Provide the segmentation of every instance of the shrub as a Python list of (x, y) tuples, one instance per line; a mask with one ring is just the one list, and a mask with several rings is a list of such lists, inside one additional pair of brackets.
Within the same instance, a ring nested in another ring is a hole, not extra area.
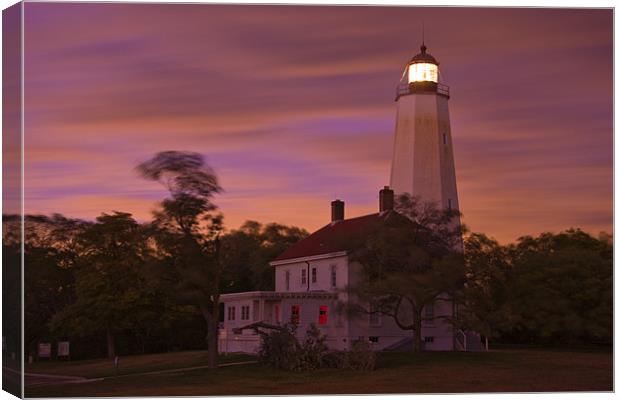
[(292, 371), (308, 371), (323, 368), (332, 368), (365, 371), (375, 370), (376, 354), (372, 350), (371, 345), (364, 341), (358, 341), (353, 344), (350, 351), (329, 351), (325, 342), (326, 338), (315, 324), (311, 324), (306, 333), (304, 342), (300, 344), (295, 335), (296, 331), (296, 325), (289, 324), (284, 326), (279, 330), (275, 330), (269, 333), (262, 333), (262, 340), (258, 355), (260, 361), (277, 369)]
[(324, 358), (328, 353), (328, 349), (325, 343), (326, 337), (322, 334), (317, 326), (313, 322), (306, 332), (306, 337), (304, 342), (301, 346), (299, 356), (299, 363), (298, 370), (302, 370), (305, 371), (317, 369), (323, 366)]
[(295, 336), (296, 326), (292, 324), (287, 324), (280, 330), (276, 330), (269, 333), (262, 333), (261, 345), (259, 349), (258, 356), (260, 361), (277, 369), (294, 370), (298, 362), (300, 346)]
[(296, 331), (296, 325), (288, 324), (279, 329), (269, 333), (263, 333), (261, 344), (259, 351), (259, 360), (275, 368), (292, 371), (305, 371), (317, 369), (322, 366), (323, 360), (328, 351), (325, 341), (325, 337), (316, 326), (312, 323), (306, 333), (306, 338), (301, 345), (295, 335)]
[(341, 362), (340, 369), (347, 369), (365, 371), (370, 371), (375, 369), (376, 363), (376, 354), (369, 343), (365, 341), (357, 341), (354, 342), (350, 351), (344, 353)]

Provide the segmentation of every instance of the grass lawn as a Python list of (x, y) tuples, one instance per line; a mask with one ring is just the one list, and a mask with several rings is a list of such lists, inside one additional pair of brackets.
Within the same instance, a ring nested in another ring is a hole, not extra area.
[[(570, 391), (611, 391), (613, 384), (612, 368), (613, 356), (611, 350), (607, 351), (521, 349), (517, 350), (504, 349), (484, 353), (430, 352), (417, 354), (407, 353), (380, 353), (377, 369), (371, 372), (359, 372), (328, 369), (305, 373), (296, 373), (276, 371), (261, 365), (255, 364), (224, 367), (214, 371), (204, 369), (156, 376), (129, 376), (82, 384), (58, 386), (43, 386), (26, 388), (26, 397), (48, 396), (85, 396), (224, 395), (330, 394), (391, 393), (519, 392)], [(176, 359), (186, 353), (175, 353), (166, 356)]]

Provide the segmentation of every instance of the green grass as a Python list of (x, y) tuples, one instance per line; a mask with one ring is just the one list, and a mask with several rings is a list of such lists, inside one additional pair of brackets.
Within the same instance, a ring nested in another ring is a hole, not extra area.
[(27, 397), (48, 396), (88, 396), (203, 395), (262, 395), (309, 394), (412, 393), (531, 392), (560, 391), (611, 391), (613, 383), (612, 371), (613, 357), (611, 352), (591, 351), (549, 351), (537, 349), (506, 350), (483, 353), (431, 352), (417, 354), (407, 353), (381, 353), (376, 370), (371, 372), (359, 372), (328, 369), (304, 373), (276, 371), (258, 364), (243, 365), (221, 368), (214, 371), (204, 369), (164, 375), (122, 377), (84, 384), (26, 388)]
[[(207, 366), (207, 351), (185, 351), (183, 352), (165, 353), (129, 356), (120, 356), (117, 374), (121, 375), (157, 371), (169, 369), (203, 366)], [(32, 373), (77, 376), (88, 378), (94, 378), (114, 376), (115, 372), (113, 361), (108, 359), (95, 359), (80, 361), (41, 361), (31, 364), (26, 364), (26, 372)], [(240, 354), (220, 355), (219, 359), (220, 363), (254, 360), (254, 357)]]

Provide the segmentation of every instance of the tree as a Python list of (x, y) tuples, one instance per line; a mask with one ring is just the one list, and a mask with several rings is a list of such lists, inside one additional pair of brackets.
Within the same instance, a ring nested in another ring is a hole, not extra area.
[(207, 324), (208, 364), (210, 368), (217, 368), (219, 308), (220, 289), (223, 270), (220, 258), (220, 237), (222, 230), (222, 216), (214, 213), (217, 208), (212, 201), (213, 196), (221, 191), (215, 173), (205, 162), (200, 154), (189, 152), (168, 151), (158, 153), (150, 159), (137, 166), (137, 171), (146, 179), (159, 182), (168, 189), (170, 196), (161, 202), (161, 208), (154, 213), (153, 235), (161, 256), (166, 257), (171, 261), (180, 295), (184, 300), (197, 306)]
[(521, 237), (516, 244), (508, 247), (512, 270), (510, 293), (511, 307), (516, 318), (511, 334), (513, 339), (543, 342), (564, 343), (598, 341), (611, 342), (613, 329), (613, 246), (606, 234), (597, 239), (578, 229), (570, 229), (558, 234), (544, 233), (535, 238), (529, 236)]
[(222, 289), (227, 292), (237, 292), (257, 290), (274, 290), (275, 286), (273, 268), (268, 264), (289, 247), (307, 236), (308, 232), (303, 229), (272, 223), (263, 225), (255, 221), (247, 221), (239, 228), (221, 237), (222, 249), (222, 262), (224, 263), (225, 281)]
[(495, 337), (512, 328), (515, 318), (511, 306), (510, 284), (512, 277), (509, 255), (506, 247), (501, 245), (496, 241), (481, 233), (471, 233), (465, 237), (464, 247), (465, 284), (456, 291), (455, 296), (458, 306), (458, 318), (457, 325), (464, 329), (471, 330), (489, 337)]
[(96, 223), (87, 227), (79, 237), (80, 253), (74, 268), (75, 284), (75, 301), (54, 315), (51, 324), (53, 330), (63, 335), (74, 334), (80, 336), (103, 332), (106, 336), (108, 357), (113, 358), (116, 354), (116, 346), (115, 337), (121, 330), (133, 328), (141, 319), (141, 312), (149, 307), (152, 299), (144, 295), (145, 284), (141, 277), (140, 269), (144, 266), (144, 260), (148, 251), (139, 224), (127, 213), (115, 212), (111, 214), (103, 214), (96, 219)]
[[(51, 216), (35, 215), (24, 215), (24, 222), (24, 333), (23, 337), (25, 350), (35, 354), (38, 341), (50, 339), (49, 323), (53, 315), (72, 302), (74, 297), (72, 268), (77, 255), (76, 238), (87, 224), (83, 221), (66, 218), (58, 213)], [(3, 234), (4, 256), (19, 255), (20, 245), (21, 217), (16, 215), (3, 215), (5, 229)], [(17, 265), (7, 261), (5, 272), (10, 273), (12, 268), (19, 268), (19, 256), (13, 260)], [(5, 289), (9, 292), (15, 289), (14, 280), (7, 279)], [(11, 307), (18, 311), (22, 307)]]
[[(451, 299), (455, 290), (462, 285), (464, 278), (462, 254), (460, 250), (461, 242), (461, 226), (455, 218), (459, 215), (457, 211), (446, 209), (438, 209), (433, 203), (422, 203), (418, 199), (405, 194), (397, 199), (395, 210), (388, 215), (374, 232), (366, 237), (360, 242), (350, 244), (352, 261), (357, 261), (361, 266), (361, 279), (348, 289), (355, 299), (350, 300), (352, 312), (379, 313), (392, 318), (401, 329), (413, 331), (413, 351), (421, 350), (421, 322), (426, 319), (422, 315), (423, 308), (432, 303), (441, 296), (447, 295), (446, 299)], [(453, 315), (442, 315), (434, 317), (450, 321)]]

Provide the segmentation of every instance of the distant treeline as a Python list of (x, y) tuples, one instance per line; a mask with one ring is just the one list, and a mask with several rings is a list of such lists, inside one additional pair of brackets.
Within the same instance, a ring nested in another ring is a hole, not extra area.
[[(60, 216), (25, 216), (25, 354), (36, 356), (37, 343), (70, 340), (72, 358), (105, 356), (107, 341), (113, 338), (117, 354), (132, 354), (206, 348), (205, 323), (193, 302), (185, 300), (175, 281), (174, 257), (153, 245), (151, 223), (137, 223), (128, 213), (102, 214), (94, 223)], [(570, 345), (612, 342), (612, 276), (613, 250), (611, 237), (602, 233), (597, 239), (576, 228), (557, 234), (546, 233), (536, 237), (522, 237), (515, 244), (501, 245), (481, 234), (468, 234), (465, 240), (465, 261), (477, 278), (469, 282), (479, 295), (469, 300), (486, 316), (485, 325), (475, 328), (502, 343)], [(308, 234), (299, 228), (248, 221), (240, 229), (224, 234), (221, 239), (225, 275), (221, 281), (220, 293), (274, 289), (274, 273), (268, 263), (288, 247)], [(19, 216), (3, 215), (3, 290), (6, 297), (19, 290)], [(4, 301), (5, 332), (18, 332), (18, 327), (10, 325), (12, 315), (18, 318), (18, 311)]]
[(611, 235), (602, 233), (596, 238), (579, 229), (570, 229), (558, 234), (544, 233), (536, 237), (527, 236), (519, 238), (515, 244), (501, 245), (482, 234), (469, 234), (465, 241), (465, 263), (468, 271), (476, 271), (477, 279), (468, 281), (470, 300), (485, 317), (484, 326), (480, 330), (495, 338), (495, 342), (546, 345), (611, 344), (613, 340), (613, 244)]

